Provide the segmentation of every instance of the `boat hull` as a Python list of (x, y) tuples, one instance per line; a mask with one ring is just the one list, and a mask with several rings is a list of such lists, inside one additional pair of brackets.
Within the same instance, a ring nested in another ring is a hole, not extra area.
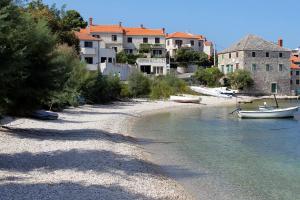
[(227, 98), (232, 98), (232, 95), (226, 94), (222, 94), (220, 88), (215, 89), (213, 88), (207, 88), (195, 86), (191, 86), (190, 88), (195, 92), (202, 94), (207, 95), (218, 97)]
[(295, 113), (298, 111), (298, 107), (291, 107), (293, 108), (278, 109), (268, 110), (250, 111), (239, 111), (237, 112), (239, 117), (242, 118), (252, 118), (256, 119), (263, 118), (293, 118)]
[(182, 96), (171, 96), (170, 99), (172, 101), (182, 103), (200, 103), (201, 99), (200, 97), (196, 97)]

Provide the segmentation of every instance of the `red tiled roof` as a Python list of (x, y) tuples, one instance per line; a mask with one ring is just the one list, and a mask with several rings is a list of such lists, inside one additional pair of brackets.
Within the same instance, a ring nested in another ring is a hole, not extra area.
[(88, 28), (90, 33), (101, 32), (116, 33), (123, 33), (123, 28), (119, 25), (93, 25), (89, 27)]
[(295, 55), (292, 55), (290, 59), (291, 63), (291, 64), (290, 68), (293, 69), (300, 69), (300, 60), (299, 56)]
[(203, 40), (206, 38), (201, 35), (196, 35), (188, 33), (182, 32), (176, 32), (174, 33), (168, 34), (166, 38), (168, 39), (173, 38), (178, 38), (193, 39)]
[(212, 42), (211, 41), (207, 41), (203, 44), (205, 44), (205, 46), (213, 46)]
[(139, 35), (152, 36), (165, 36), (164, 31), (163, 29), (156, 29), (140, 28), (129, 28), (125, 27), (123, 28), (124, 30), (126, 35), (130, 35), (135, 36)]
[(80, 40), (96, 41), (101, 40), (102, 39), (98, 38), (93, 37), (90, 35), (86, 33), (82, 32), (75, 32), (75, 34), (79, 39)]

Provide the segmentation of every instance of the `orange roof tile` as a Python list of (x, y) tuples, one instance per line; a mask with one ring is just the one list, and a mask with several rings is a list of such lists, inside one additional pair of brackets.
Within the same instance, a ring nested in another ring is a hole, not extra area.
[(135, 36), (139, 35), (152, 36), (165, 36), (164, 31), (163, 29), (156, 29), (140, 28), (129, 28), (125, 27), (123, 28), (124, 30), (126, 35), (130, 35)]
[(205, 44), (205, 46), (213, 46), (212, 42), (211, 41), (207, 41), (203, 44)]
[(290, 68), (293, 69), (300, 69), (300, 59), (298, 55), (292, 55), (290, 59), (291, 63), (291, 64)]
[(167, 39), (174, 38), (180, 38), (193, 39), (204, 40), (205, 38), (201, 35), (196, 35), (188, 33), (182, 32), (174, 32), (176, 33), (172, 33), (167, 35)]
[(96, 41), (101, 40), (100, 38), (96, 38), (91, 36), (91, 35), (84, 33), (79, 32), (75, 32), (75, 34), (79, 39), (80, 40)]
[(93, 25), (89, 27), (86, 29), (90, 29), (89, 31), (92, 33), (97, 32), (101, 32), (116, 33), (123, 33), (123, 29), (122, 26), (118, 25)]

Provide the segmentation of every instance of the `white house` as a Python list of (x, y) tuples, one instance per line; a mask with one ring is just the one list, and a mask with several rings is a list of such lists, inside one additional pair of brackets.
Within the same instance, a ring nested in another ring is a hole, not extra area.
[(85, 61), (87, 64), (87, 69), (91, 71), (95, 71), (99, 70), (105, 75), (114, 74), (119, 76), (121, 80), (126, 80), (130, 73), (132, 67), (129, 65), (116, 64), (116, 53), (114, 49), (110, 48), (106, 48), (106, 45), (102, 38), (97, 38), (85, 33), (79, 32), (75, 32), (76, 36), (79, 38), (81, 51), (80, 52), (81, 59)]
[(212, 56), (213, 52), (210, 50), (214, 47), (212, 47), (212, 43), (207, 41), (205, 37), (201, 35), (197, 35), (189, 33), (181, 32), (174, 32), (176, 33), (167, 34), (166, 39), (166, 47), (167, 51), (171, 57), (174, 57), (178, 49), (182, 48), (183, 47), (188, 47), (193, 49), (194, 51), (205, 52), (207, 55)]
[(167, 63), (166, 58), (139, 58), (137, 59), (137, 63), (138, 69), (142, 72), (146, 74), (161, 75), (165, 75), (169, 73), (170, 72), (170, 68), (167, 65)]

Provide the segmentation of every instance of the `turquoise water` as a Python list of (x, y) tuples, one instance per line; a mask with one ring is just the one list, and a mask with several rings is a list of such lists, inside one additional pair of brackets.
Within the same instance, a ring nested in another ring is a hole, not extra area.
[[(136, 135), (147, 150), (152, 156), (155, 162), (161, 165), (163, 170), (170, 176), (178, 180), (198, 199), (268, 199), (273, 200), (277, 199), (292, 200), (300, 199), (300, 113), (293, 119), (241, 120), (229, 114), (235, 108), (231, 107), (218, 107), (214, 108), (189, 109), (182, 111), (173, 111), (145, 117), (138, 121), (135, 128)], [(284, 106), (297, 104), (295, 102), (286, 101), (279, 104)], [(256, 107), (263, 102), (246, 105), (247, 108)]]

